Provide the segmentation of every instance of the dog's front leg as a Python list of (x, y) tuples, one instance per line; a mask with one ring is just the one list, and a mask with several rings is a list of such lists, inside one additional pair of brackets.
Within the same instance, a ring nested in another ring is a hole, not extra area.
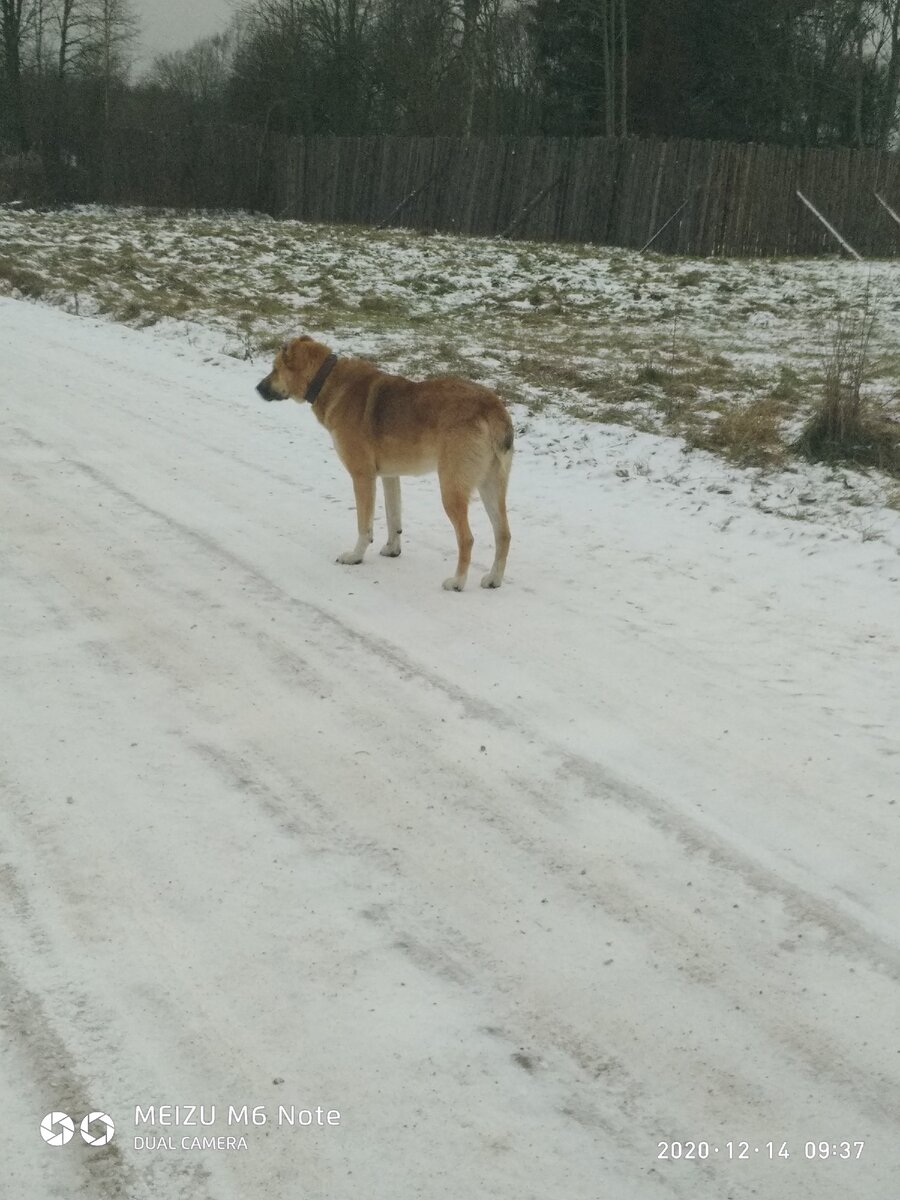
[(373, 540), (373, 517), (375, 500), (376, 480), (374, 473), (356, 473), (352, 475), (357, 511), (358, 535), (356, 546), (351, 550), (340, 555), (337, 560), (341, 564), (354, 565), (362, 562), (366, 550)]
[(394, 557), (399, 556), (401, 552), (400, 536), (402, 532), (401, 523), (401, 493), (399, 476), (384, 476), (382, 481), (388, 530), (388, 542), (381, 548), (380, 553), (385, 556)]

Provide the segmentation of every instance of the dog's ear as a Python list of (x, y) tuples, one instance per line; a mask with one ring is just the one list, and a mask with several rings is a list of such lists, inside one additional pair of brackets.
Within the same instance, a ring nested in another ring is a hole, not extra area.
[(312, 338), (307, 335), (301, 335), (297, 337), (286, 341), (282, 344), (281, 351), (282, 359), (285, 365), (289, 366), (293, 365), (294, 354), (298, 343), (312, 341)]

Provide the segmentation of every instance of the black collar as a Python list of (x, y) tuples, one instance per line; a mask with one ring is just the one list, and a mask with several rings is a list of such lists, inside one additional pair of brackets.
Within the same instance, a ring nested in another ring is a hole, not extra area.
[(312, 405), (317, 398), (328, 377), (338, 360), (336, 354), (329, 354), (324, 361), (306, 389), (304, 399)]

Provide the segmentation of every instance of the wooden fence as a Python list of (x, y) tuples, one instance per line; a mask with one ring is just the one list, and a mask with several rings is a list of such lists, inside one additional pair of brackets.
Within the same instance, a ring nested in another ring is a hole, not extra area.
[(99, 139), (73, 149), (65, 183), (67, 199), (82, 202), (159, 207), (273, 211), (275, 178), (278, 168), (272, 144), (253, 130), (242, 127), (214, 126), (190, 126), (180, 129), (112, 129), (105, 144)]
[(277, 216), (312, 221), (394, 225), (475, 235), (499, 235), (641, 248), (675, 214), (651, 245), (655, 252), (703, 256), (813, 255), (840, 252), (837, 243), (795, 195), (799, 189), (863, 257), (891, 257), (900, 250), (900, 230), (875, 195), (900, 212), (900, 156), (871, 150), (806, 150), (780, 146), (683, 140), (507, 138), (460, 139), (377, 136), (289, 138), (236, 129), (195, 131), (175, 136), (122, 131), (114, 178), (104, 185), (102, 198), (112, 202), (262, 209)]
[(891, 256), (900, 248), (900, 229), (876, 200), (876, 191), (895, 209), (900, 209), (900, 157), (874, 151), (808, 150), (766, 145), (631, 139), (476, 139), (466, 142), (440, 138), (297, 138), (283, 143), (275, 188), (277, 213), (306, 220), (376, 224), (389, 219), (397, 225), (491, 236), (509, 230), (514, 236), (641, 248), (679, 208), (678, 214), (652, 244), (655, 251), (689, 255), (805, 255), (840, 252), (836, 242), (795, 195), (799, 188), (863, 256)]

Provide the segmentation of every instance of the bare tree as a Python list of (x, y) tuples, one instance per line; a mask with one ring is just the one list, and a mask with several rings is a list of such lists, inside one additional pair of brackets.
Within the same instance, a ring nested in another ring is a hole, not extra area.
[(501, 105), (513, 78), (520, 78), (523, 64), (531, 59), (523, 50), (526, 33), (526, 19), (523, 7), (510, 4), (507, 0), (453, 0), (450, 11), (456, 24), (457, 49), (455, 56), (457, 63), (461, 103), (458, 107), (460, 132), (466, 137), (471, 136), (477, 124), (484, 131), (495, 130)]
[(470, 137), (472, 130), (477, 73), (478, 45), (478, 22), (482, 9), (483, 0), (461, 0), (459, 6), (462, 28), (460, 54), (462, 69), (462, 131), (464, 136)]
[(628, 127), (628, 33), (627, 0), (619, 0), (619, 53), (621, 73), (619, 132), (623, 137), (627, 135)]
[(369, 56), (373, 9), (372, 0), (307, 0), (305, 16), (308, 36), (315, 48), (317, 58), (324, 67), (319, 85), (329, 101), (330, 123), (334, 132), (350, 133), (357, 132), (364, 126), (367, 117), (371, 68)]
[(302, 28), (307, 8), (307, 0), (245, 0), (241, 12), (246, 26), (251, 30), (263, 28), (274, 32), (297, 31)]
[(373, 101), (376, 109), (375, 127), (410, 134), (431, 134), (450, 131), (459, 119), (459, 90), (453, 67), (457, 31), (455, 17), (450, 0), (382, 0), (377, 9), (371, 44)]
[(108, 197), (112, 179), (110, 141), (114, 97), (124, 94), (134, 46), (139, 30), (139, 23), (130, 6), (130, 0), (78, 0), (78, 12), (83, 23), (76, 62), (78, 79), (88, 107), (81, 117), (89, 121), (87, 142), (91, 147), (101, 196)]
[(877, 131), (878, 144), (883, 148), (888, 149), (896, 130), (898, 102), (900, 95), (900, 0), (878, 0), (876, 9), (881, 43), (879, 50), (885, 62), (885, 68), (879, 107)]
[(82, 48), (82, 71), (100, 84), (104, 130), (109, 128), (111, 108), (111, 98), (115, 86), (126, 78), (131, 62), (131, 54), (139, 32), (139, 22), (132, 9), (129, 0), (85, 0), (86, 35)]
[(627, 132), (627, 0), (599, 0), (603, 73), (604, 110), (605, 132), (610, 137), (620, 134), (624, 136)]
[(56, 51), (56, 77), (61, 81), (67, 78), (73, 68), (77, 66), (79, 56), (88, 44), (94, 16), (89, 0), (58, 0), (55, 14), (58, 38)]
[(33, 0), (0, 0), (0, 52), (2, 64), (2, 85), (7, 98), (8, 126), (13, 143), (17, 149), (24, 153), (30, 148), (30, 139), (26, 123), (23, 87), (23, 51), (28, 30), (34, 16)]
[(193, 115), (209, 116), (215, 108), (224, 101), (231, 72), (235, 38), (229, 32), (201, 39), (186, 50), (156, 56), (148, 75), (148, 81), (176, 99)]
[(49, 127), (45, 137), (45, 164), (56, 199), (62, 199), (67, 191), (64, 147), (70, 130), (70, 77), (78, 68), (81, 55), (89, 41), (91, 11), (87, 0), (57, 0), (52, 14), (56, 37), (53, 75), (48, 85), (48, 97), (45, 103), (49, 116)]
[(31, 45), (30, 62), (32, 69), (39, 80), (43, 79), (45, 71), (47, 39), (46, 33), (48, 0), (32, 0), (32, 5), (29, 31), (30, 35), (29, 40)]

